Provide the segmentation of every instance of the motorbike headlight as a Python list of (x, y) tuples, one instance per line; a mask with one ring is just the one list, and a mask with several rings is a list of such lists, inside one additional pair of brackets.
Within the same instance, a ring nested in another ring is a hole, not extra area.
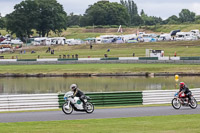
[(67, 100), (67, 97), (64, 97), (64, 100)]

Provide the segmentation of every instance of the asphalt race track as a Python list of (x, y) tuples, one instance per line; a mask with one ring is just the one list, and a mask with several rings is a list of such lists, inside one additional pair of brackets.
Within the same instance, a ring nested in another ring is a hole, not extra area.
[(195, 108), (197, 109), (192, 109), (188, 107), (181, 107), (181, 109), (177, 110), (173, 109), (173, 107), (169, 106), (164, 106), (160, 107), (143, 107), (125, 108), (105, 109), (96, 109), (92, 114), (88, 114), (84, 112), (75, 112), (75, 111), (70, 115), (66, 115), (60, 110), (61, 111), (56, 111), (36, 112), (32, 112), (12, 113), (0, 113), (0, 122), (2, 123), (15, 122), (19, 122), (38, 121), (48, 121), (67, 120), (72, 120), (91, 119), (110, 118), (132, 117), (152, 116), (158, 116), (173, 115), (192, 114), (200, 114), (200, 107)]

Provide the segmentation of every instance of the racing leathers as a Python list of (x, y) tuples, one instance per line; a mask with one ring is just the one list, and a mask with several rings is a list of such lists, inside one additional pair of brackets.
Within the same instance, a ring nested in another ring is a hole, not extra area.
[(79, 97), (80, 99), (83, 103), (83, 107), (85, 110), (85, 106), (86, 104), (84, 100), (85, 98), (86, 100), (86, 97), (84, 93), (77, 88), (78, 89), (74, 89), (73, 97), (74, 96), (75, 97)]
[(185, 97), (188, 97), (190, 103), (192, 93), (191, 92), (188, 87), (184, 86), (182, 87), (181, 87), (179, 91), (179, 95), (183, 93), (187, 96)]

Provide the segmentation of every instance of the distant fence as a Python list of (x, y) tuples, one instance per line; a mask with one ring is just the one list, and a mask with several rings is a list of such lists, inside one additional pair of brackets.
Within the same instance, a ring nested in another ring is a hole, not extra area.
[(123, 63), (130, 64), (134, 64), (136, 63), (141, 64), (139, 63), (146, 64), (187, 64), (200, 64), (200, 57), (118, 57), (108, 57), (106, 58), (58, 58), (42, 59), (44, 58), (34, 59), (0, 59), (0, 64), (3, 65), (20, 65), (24, 64), (28, 65), (39, 64), (100, 64), (105, 63), (103, 64), (110, 63), (114, 63), (125, 64)]
[[(133, 92), (115, 92), (95, 93), (86, 93), (86, 95), (91, 97), (90, 103), (91, 102), (96, 106), (116, 106), (131, 105), (135, 105), (162, 104), (170, 104), (172, 99), (173, 99), (174, 95), (178, 90), (149, 90), (151, 91)], [(64, 94), (26, 94), (24, 95), (0, 95), (0, 112), (5, 111), (15, 111), (34, 110), (57, 109), (64, 103)], [(192, 93), (198, 102), (200, 102), (200, 89), (191, 89)]]
[(200, 57), (171, 57), (165, 56), (167, 57), (113, 57), (95, 58), (59, 58), (41, 59), (43, 58), (35, 59), (0, 59), (0, 64), (43, 64), (41, 63), (46, 64), (44, 63), (51, 64), (61, 64), (65, 63), (69, 64), (78, 63), (183, 63), (181, 64), (188, 63), (193, 63), (200, 64)]

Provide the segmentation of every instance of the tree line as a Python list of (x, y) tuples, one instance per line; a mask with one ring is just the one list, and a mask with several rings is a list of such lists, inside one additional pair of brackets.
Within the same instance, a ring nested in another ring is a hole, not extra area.
[(200, 16), (192, 12), (187, 9), (182, 9), (178, 16), (174, 15), (171, 16), (165, 20), (159, 17), (154, 16), (150, 16), (142, 10), (139, 14), (136, 3), (132, 0), (121, 0), (120, 3), (115, 2), (101, 1), (93, 4), (88, 7), (83, 15), (76, 15), (73, 13), (68, 14), (64, 10), (62, 5), (57, 2), (57, 0), (25, 0), (20, 3), (15, 5), (12, 13), (8, 14), (4, 17), (0, 17), (0, 28), (5, 28), (12, 34), (16, 34), (19, 38), (30, 37), (35, 30), (40, 36), (48, 36), (51, 31), (57, 34), (61, 33), (63, 29), (72, 26), (80, 26), (107, 25), (115, 25), (138, 26), (148, 25), (165, 24), (171, 24), (194, 23), (200, 23)]
[(197, 15), (193, 12), (187, 9), (182, 9), (178, 16), (174, 15), (171, 16), (165, 20), (164, 21), (161, 17), (151, 16), (150, 16), (142, 10), (139, 14), (138, 8), (136, 4), (133, 0), (120, 0), (120, 3), (112, 3), (105, 1), (100, 1), (94, 4), (89, 6), (84, 15), (75, 15), (72, 13), (68, 15), (68, 26), (76, 26), (74, 25), (82, 26), (103, 25), (116, 25), (137, 26), (152, 25), (161, 24), (159, 25), (168, 24), (176, 24), (191, 23), (200, 24), (200, 15)]

